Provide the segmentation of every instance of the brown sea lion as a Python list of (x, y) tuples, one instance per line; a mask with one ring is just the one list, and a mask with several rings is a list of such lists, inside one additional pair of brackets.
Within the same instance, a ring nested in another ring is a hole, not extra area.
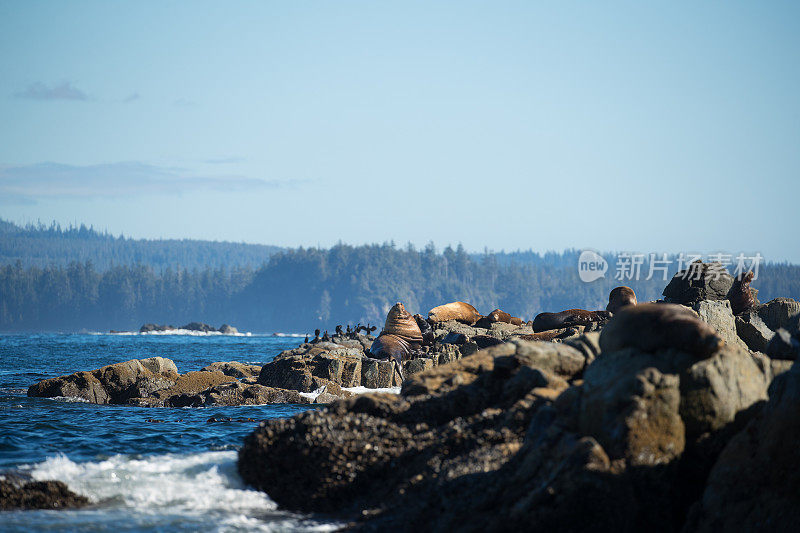
[(573, 326), (584, 325), (588, 325), (595, 322), (604, 323), (608, 321), (611, 316), (609, 312), (605, 311), (590, 311), (579, 309), (570, 309), (561, 312), (555, 313), (544, 312), (537, 315), (534, 319), (532, 325), (534, 332), (539, 332)]
[(478, 327), (487, 329), (494, 323), (500, 322), (507, 323), (511, 323), (511, 315), (499, 309), (496, 309), (491, 312), (485, 316), (484, 316), (475, 322), (475, 326)]
[(634, 291), (630, 287), (624, 286), (613, 288), (609, 296), (609, 302), (605, 310), (611, 313), (616, 313), (623, 307), (627, 305), (637, 305), (637, 299)]
[(706, 358), (718, 350), (724, 343), (714, 329), (688, 308), (679, 304), (657, 303), (646, 303), (622, 308), (608, 323), (603, 329), (600, 335), (600, 346), (603, 353), (612, 352), (631, 347), (650, 353), (667, 348), (677, 349), (700, 358)]
[(372, 344), (369, 351), (369, 356), (372, 358), (385, 360), (390, 358), (400, 363), (411, 353), (411, 345), (401, 337), (391, 334), (382, 334), (375, 339)]
[(730, 302), (732, 310), (734, 315), (744, 313), (757, 305), (749, 283), (753, 280), (754, 274), (751, 270), (740, 274), (734, 279), (733, 284), (726, 297)]
[(395, 335), (402, 338), (409, 343), (415, 343), (421, 345), (423, 341), (422, 333), (416, 319), (409, 313), (405, 309), (402, 303), (398, 301), (389, 311), (381, 335), (386, 334)]
[(430, 310), (428, 316), (429, 320), (435, 323), (453, 320), (469, 325), (473, 325), (476, 321), (480, 319), (482, 315), (471, 305), (465, 302), (458, 301), (438, 306)]

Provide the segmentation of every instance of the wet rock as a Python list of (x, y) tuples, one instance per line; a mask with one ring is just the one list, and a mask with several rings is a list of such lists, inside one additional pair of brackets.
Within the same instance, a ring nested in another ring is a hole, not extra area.
[(403, 375), (405, 379), (412, 375), (421, 372), (432, 369), (435, 365), (434, 360), (427, 358), (419, 358), (403, 362)]
[(158, 357), (145, 359), (128, 361), (110, 365), (88, 372), (84, 371), (64, 376), (44, 380), (28, 388), (28, 397), (77, 397), (96, 404), (122, 404), (135, 397), (147, 396), (164, 389), (172, 387), (178, 378), (177, 369), (173, 361)]
[(363, 366), (365, 359), (361, 350), (357, 348), (348, 348), (328, 342), (321, 342), (314, 344), (304, 344), (295, 349), (282, 352), (271, 362), (264, 365), (259, 374), (258, 383), (266, 386), (304, 392), (311, 392), (331, 383), (348, 387), (362, 385)]
[(366, 358), (362, 361), (361, 372), (361, 385), (368, 388), (386, 388), (400, 385), (402, 380), (395, 362), (391, 360), (384, 361)]
[(14, 510), (47, 509), (53, 510), (85, 507), (89, 502), (88, 498), (77, 494), (70, 490), (65, 483), (58, 481), (29, 481), (7, 475), (0, 479), (0, 511)]
[(257, 384), (249, 385), (235, 381), (218, 384), (196, 393), (179, 393), (166, 398), (163, 403), (165, 407), (181, 407), (258, 405), (281, 403), (296, 404), (306, 404), (311, 403), (310, 399), (301, 395), (297, 391), (293, 391), (262, 386)]
[(215, 372), (216, 371), (221, 372), (226, 375), (239, 379), (247, 377), (258, 376), (262, 367), (257, 365), (252, 365), (234, 361), (228, 362), (215, 362), (201, 369), (203, 371)]
[(236, 327), (228, 325), (229, 324), (223, 324), (219, 329), (218, 331), (223, 334), (228, 335), (234, 335), (239, 333), (238, 329)]

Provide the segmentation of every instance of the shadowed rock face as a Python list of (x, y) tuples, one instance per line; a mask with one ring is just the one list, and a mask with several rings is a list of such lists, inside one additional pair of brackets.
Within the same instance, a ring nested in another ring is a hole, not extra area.
[(246, 482), (265, 491), (282, 506), (296, 510), (334, 513), (364, 530), (487, 531), (527, 530), (676, 531), (684, 525), (689, 506), (701, 496), (707, 476), (727, 442), (762, 408), (773, 372), (768, 360), (723, 342), (691, 310), (668, 305), (645, 305), (621, 309), (616, 330), (590, 334), (558, 344), (517, 340), (488, 348), (454, 362), (417, 373), (405, 380), (400, 396), (372, 394), (333, 403), (326, 410), (306, 413), (290, 419), (266, 421), (246, 439), (239, 455), (238, 471)]
[(6, 479), (0, 479), (0, 510), (13, 510), (46, 509), (56, 510), (60, 509), (75, 508), (86, 506), (89, 502), (88, 498), (72, 492), (62, 481), (27, 481), (6, 476)]
[(703, 263), (698, 261), (690, 264), (685, 270), (676, 273), (663, 292), (666, 302), (692, 306), (702, 300), (722, 300), (726, 298), (734, 282), (732, 277), (720, 263)]

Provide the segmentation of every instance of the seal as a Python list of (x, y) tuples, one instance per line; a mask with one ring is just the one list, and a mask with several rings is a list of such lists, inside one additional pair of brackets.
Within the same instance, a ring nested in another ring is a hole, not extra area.
[(465, 302), (457, 301), (435, 307), (428, 312), (428, 319), (434, 323), (443, 322), (453, 320), (469, 325), (473, 325), (476, 321), (480, 319), (482, 315), (471, 305)]
[(627, 305), (637, 305), (637, 299), (634, 291), (630, 287), (624, 286), (620, 286), (615, 288), (610, 292), (608, 305), (605, 310), (611, 313), (616, 313), (623, 307)]
[(730, 302), (733, 314), (737, 315), (750, 310), (758, 304), (753, 294), (753, 290), (750, 287), (750, 283), (753, 279), (754, 275), (753, 271), (741, 272), (734, 280), (733, 284), (726, 297)]
[(539, 332), (581, 325), (587, 326), (596, 323), (602, 324), (608, 321), (611, 317), (611, 313), (604, 311), (590, 311), (579, 309), (571, 309), (555, 313), (544, 312), (537, 315), (534, 319), (532, 325), (534, 332)]
[(690, 309), (680, 304), (658, 303), (646, 303), (622, 308), (608, 323), (602, 330), (599, 343), (602, 353), (618, 351), (627, 348), (635, 348), (644, 352), (653, 353), (663, 349), (673, 348), (702, 359), (711, 355), (719, 349), (724, 343), (713, 328), (701, 319)]

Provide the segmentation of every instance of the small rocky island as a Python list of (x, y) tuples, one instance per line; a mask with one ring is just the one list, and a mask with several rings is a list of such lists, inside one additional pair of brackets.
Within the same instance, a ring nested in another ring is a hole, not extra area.
[[(29, 396), (77, 396), (93, 402), (148, 406), (238, 405), (278, 402), (330, 404), (290, 418), (265, 421), (244, 441), (237, 466), (243, 479), (289, 510), (328, 514), (361, 530), (492, 531), (641, 531), (798, 530), (800, 523), (800, 365), (800, 303), (784, 297), (761, 304), (747, 274), (734, 279), (714, 264), (695, 263), (672, 279), (659, 302), (639, 303), (627, 286), (612, 290), (606, 311), (569, 310), (539, 315), (527, 323), (498, 309), (484, 316), (464, 301), (432, 308), (427, 317), (409, 314), (400, 302), (390, 309), (383, 329), (377, 337), (355, 330), (317, 337), (259, 367), (233, 362), (215, 363), (199, 371), (180, 374), (172, 361), (160, 358), (136, 360), (43, 381), (30, 387)], [(392, 392), (357, 394), (369, 388)]]

